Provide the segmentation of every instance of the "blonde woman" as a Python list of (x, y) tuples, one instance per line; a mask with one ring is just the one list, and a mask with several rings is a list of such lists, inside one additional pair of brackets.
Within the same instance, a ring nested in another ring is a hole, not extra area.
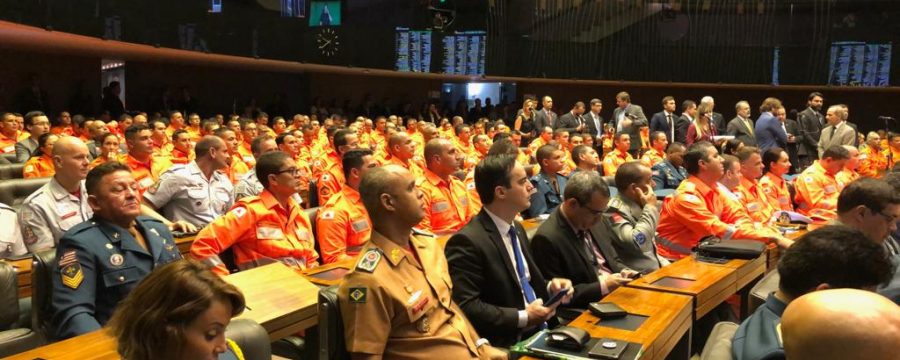
[(514, 124), (514, 129), (520, 131), (523, 136), (523, 141), (529, 141), (535, 136), (534, 113), (534, 109), (536, 105), (535, 101), (532, 99), (525, 99), (522, 108), (517, 115)]
[(698, 108), (696, 117), (687, 129), (686, 144), (689, 148), (694, 142), (707, 141), (713, 144), (713, 137), (717, 135), (715, 127), (711, 125), (712, 108), (708, 104), (701, 103)]

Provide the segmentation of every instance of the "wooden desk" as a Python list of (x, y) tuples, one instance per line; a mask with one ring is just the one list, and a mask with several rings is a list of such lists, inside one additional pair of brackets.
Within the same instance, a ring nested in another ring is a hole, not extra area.
[(643, 354), (642, 359), (665, 359), (675, 347), (678, 342), (690, 329), (692, 322), (692, 297), (684, 295), (625, 287), (621, 287), (604, 297), (600, 302), (613, 302), (631, 314), (649, 317), (634, 331), (603, 326), (603, 321), (587, 311), (567, 325), (586, 330), (593, 338), (601, 338), (605, 337), (643, 344)]
[(246, 318), (254, 320), (265, 328), (273, 341), (299, 332), (317, 324), (317, 302), (318, 288), (296, 271), (279, 262), (232, 274), (223, 279), (239, 288), (244, 295), (248, 308), (237, 318)]
[[(720, 265), (699, 262), (689, 256), (667, 266), (655, 271), (627, 284), (630, 287), (688, 295), (694, 297), (694, 313), (695, 319), (699, 319), (738, 291), (739, 279), (748, 283), (748, 277), (765, 269), (765, 260), (756, 259), (752, 261), (742, 260), (732, 260), (728, 263)], [(691, 280), (682, 286), (672, 287), (653, 283), (665, 277)], [(747, 265), (751, 268), (742, 268)]]
[(5, 358), (5, 360), (30, 360), (37, 359), (60, 360), (81, 360), (85, 359), (114, 360), (122, 359), (116, 351), (116, 342), (114, 338), (107, 333), (105, 329), (102, 329), (86, 334), (37, 348)]

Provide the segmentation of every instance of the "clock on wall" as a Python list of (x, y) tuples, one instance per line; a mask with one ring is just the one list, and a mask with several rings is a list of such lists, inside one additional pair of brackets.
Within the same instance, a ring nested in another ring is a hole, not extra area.
[(331, 28), (322, 28), (316, 36), (316, 46), (320, 54), (324, 56), (329, 57), (336, 55), (339, 50), (340, 44), (337, 32)]

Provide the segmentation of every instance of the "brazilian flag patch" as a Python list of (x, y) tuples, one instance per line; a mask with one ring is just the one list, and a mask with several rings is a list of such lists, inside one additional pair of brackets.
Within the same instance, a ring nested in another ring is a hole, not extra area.
[(349, 297), (351, 303), (366, 303), (367, 297), (367, 287), (354, 287), (349, 289)]

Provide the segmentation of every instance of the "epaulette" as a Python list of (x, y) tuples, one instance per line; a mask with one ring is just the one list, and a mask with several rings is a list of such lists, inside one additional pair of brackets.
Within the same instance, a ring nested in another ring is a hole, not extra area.
[(85, 221), (78, 224), (69, 229), (66, 233), (70, 235), (74, 235), (96, 227), (96, 221), (92, 220)]
[(375, 269), (382, 258), (382, 253), (379, 249), (375, 248), (370, 248), (364, 253), (360, 255), (355, 269), (361, 271), (372, 273)]

